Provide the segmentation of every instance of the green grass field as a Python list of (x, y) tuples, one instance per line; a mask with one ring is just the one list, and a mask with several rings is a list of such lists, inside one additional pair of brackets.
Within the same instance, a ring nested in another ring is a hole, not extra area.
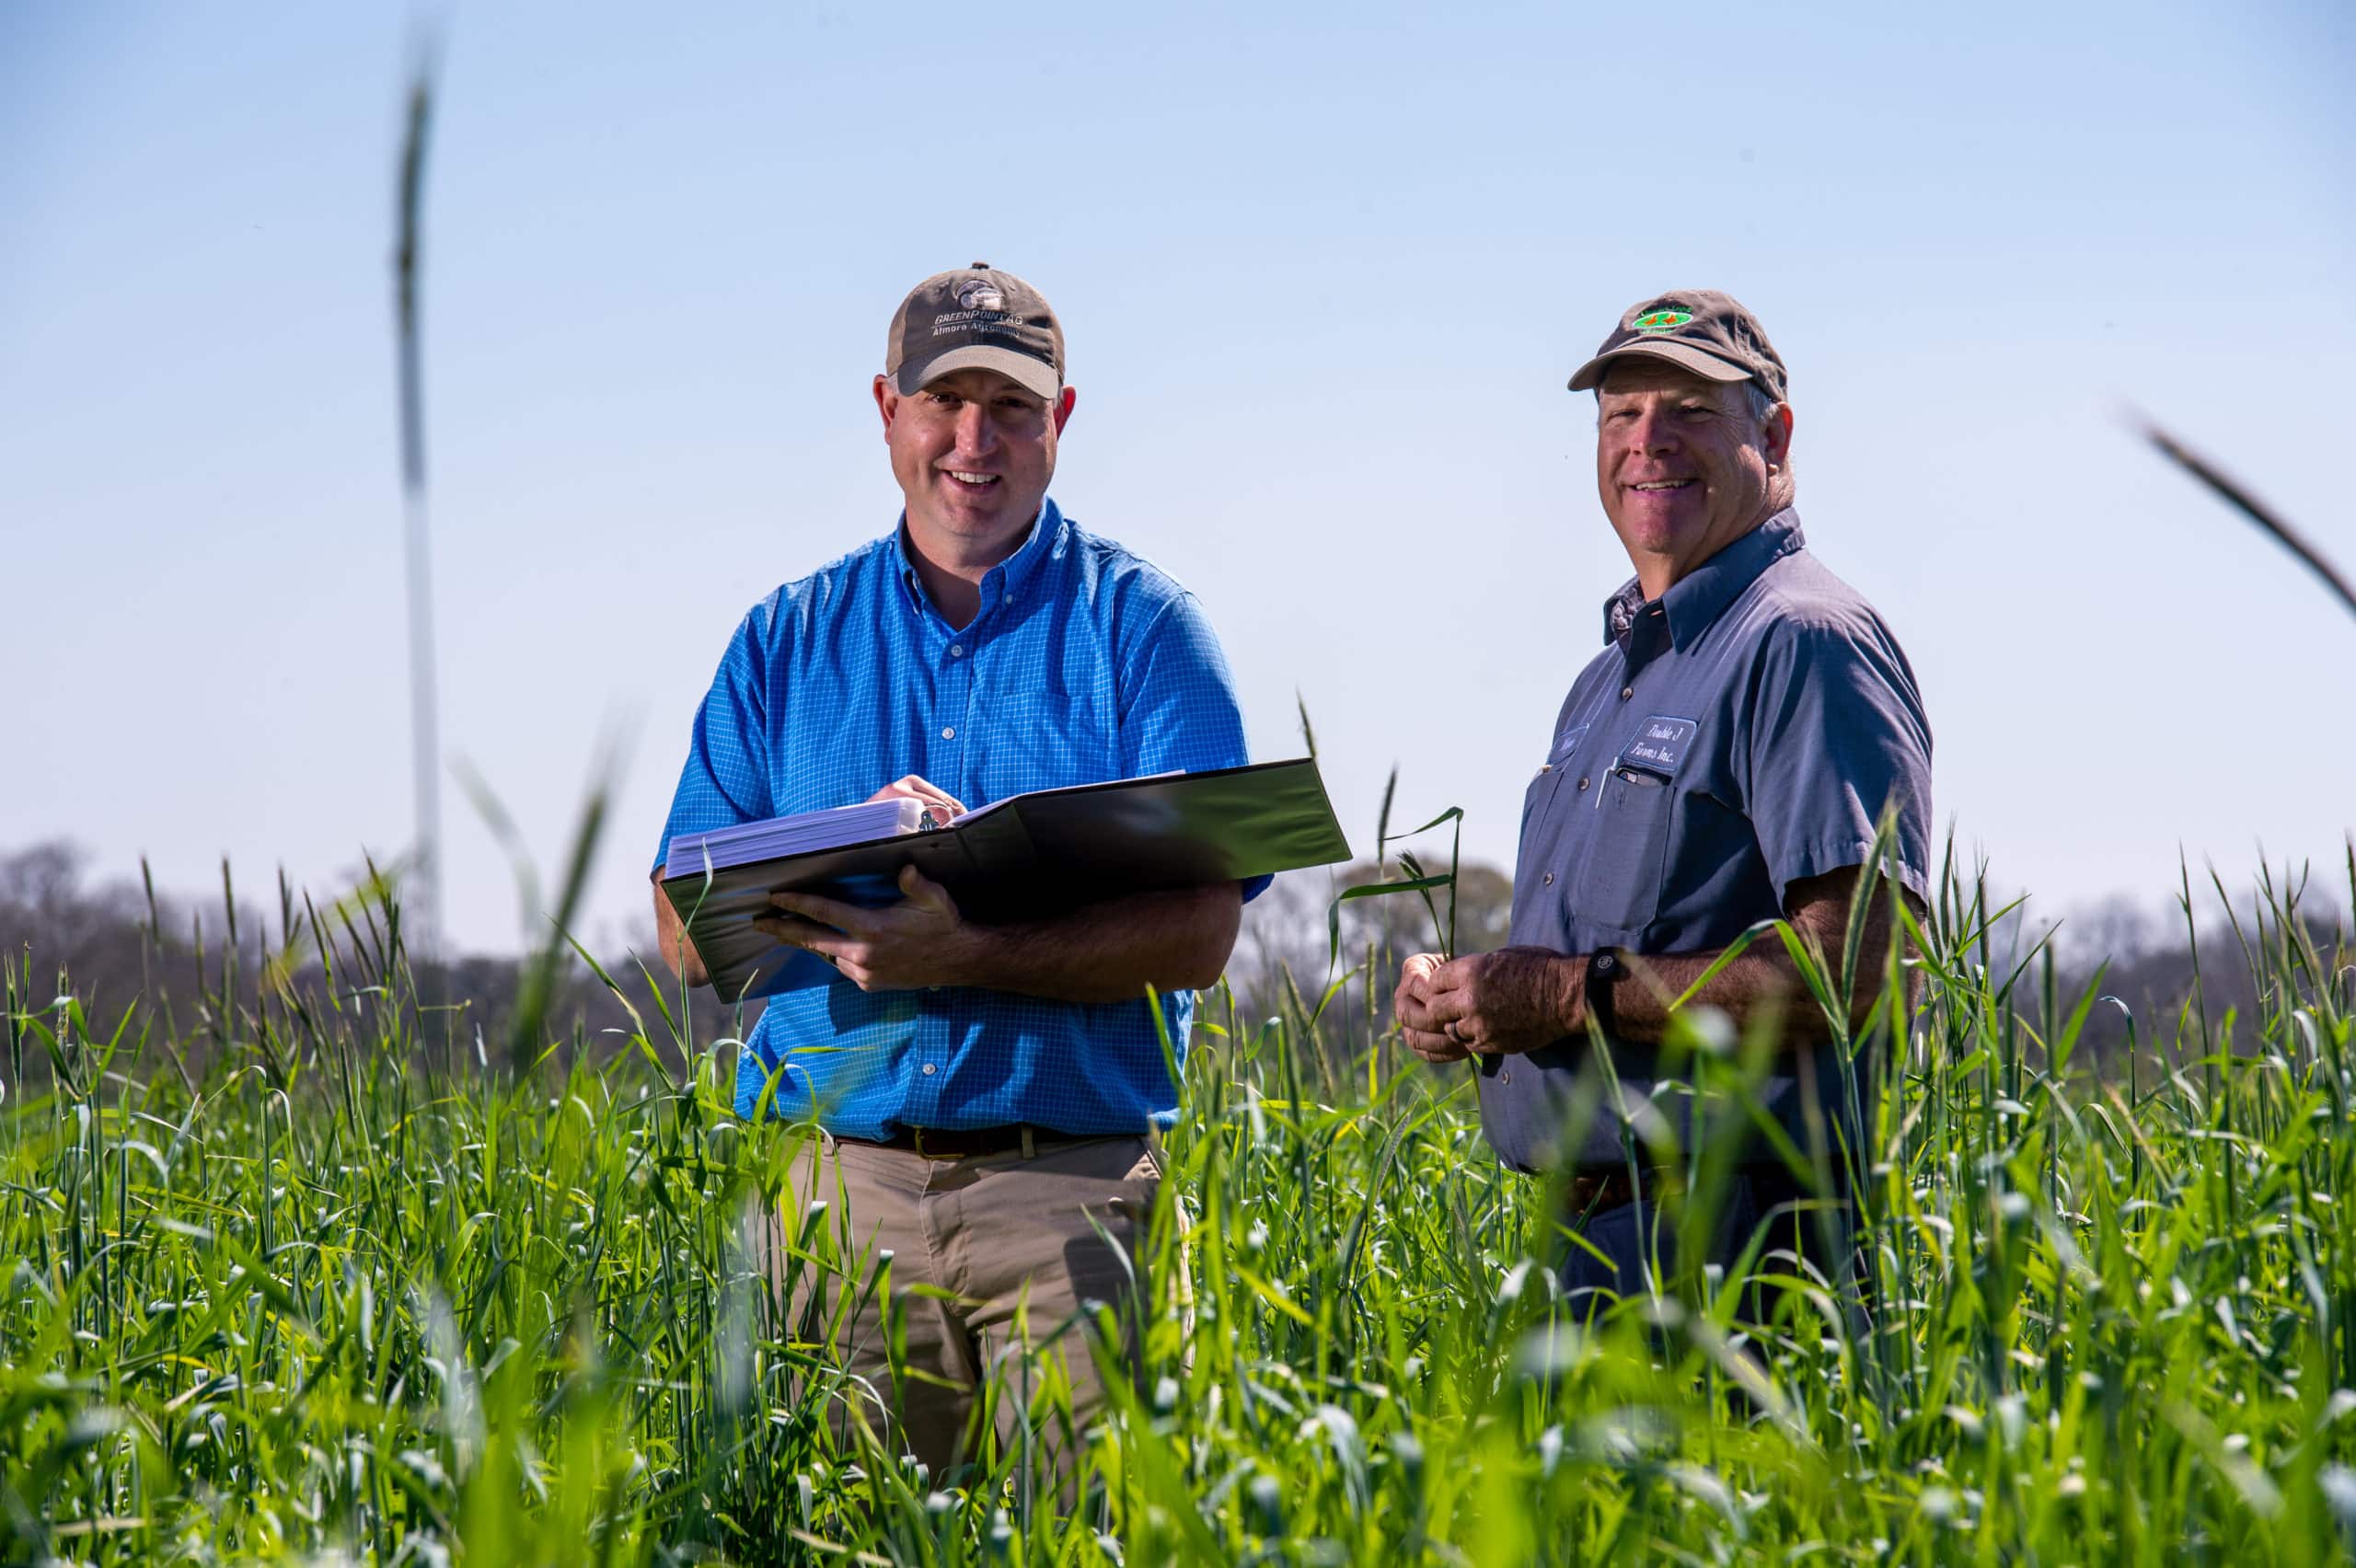
[[(526, 1075), (445, 1064), (442, 1016), (420, 1017), (382, 905), (293, 924), (325, 982), (284, 992), (249, 973), (104, 1034), (19, 960), (7, 971), (7, 1101), (0, 1122), (0, 1539), (8, 1561), (1527, 1563), (1593, 1561), (2324, 1562), (2343, 1558), (2356, 1526), (2356, 1148), (2347, 963), (2279, 890), (2226, 955), (2258, 971), (2258, 1016), (2141, 1018), (2136, 1055), (2098, 1076), (2072, 1053), (2096, 995), (2052, 997), (2037, 961), (2009, 971), (1981, 940), (1989, 912), (1958, 882), (1934, 910), (1888, 1089), (1866, 1112), (1871, 1328), (1767, 1254), (1757, 1297), (1717, 1279), (1668, 1280), (1608, 1311), (1560, 1300), (1547, 1273), (1549, 1194), (1486, 1155), (1466, 1077), (1320, 1047), (1334, 1020), (1240, 1019), (1216, 997), (1194, 1054), (1150, 1256), (1144, 1393), (1104, 1423), (1088, 1450), (1089, 1496), (1068, 1519), (1020, 1446), (957, 1492), (835, 1433), (844, 1387), (823, 1332), (788, 1339), (735, 1240), (746, 1204), (779, 1203), (800, 1231), (803, 1266), (872, 1279), (788, 1127), (742, 1124), (730, 1108), (733, 1043), (672, 1039), (668, 1009), (641, 976), (625, 985), (647, 1028), (620, 1054), (555, 1052)], [(1728, 1043), (1704, 1020), (1691, 1032), (1694, 1079), (1735, 1107), (1764, 1042)], [(1046, 1424), (1064, 1416), (1053, 1370), (1018, 1365), (1010, 1384)], [(1716, 1149), (1657, 1150), (1693, 1171), (1689, 1207), (1707, 1211)], [(1831, 956), (1810, 972), (1824, 995), (1888, 984)]]

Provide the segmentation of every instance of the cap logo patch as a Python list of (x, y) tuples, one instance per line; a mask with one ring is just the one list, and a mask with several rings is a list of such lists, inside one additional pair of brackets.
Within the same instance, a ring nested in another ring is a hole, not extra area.
[(1002, 293), (996, 284), (986, 279), (967, 280), (958, 287), (956, 297), (959, 305), (968, 310), (1001, 311), (1005, 308)]
[(1659, 333), (1672, 331), (1693, 320), (1692, 313), (1673, 309), (1664, 309), (1651, 312), (1638, 317), (1631, 324), (1635, 330), (1647, 333)]

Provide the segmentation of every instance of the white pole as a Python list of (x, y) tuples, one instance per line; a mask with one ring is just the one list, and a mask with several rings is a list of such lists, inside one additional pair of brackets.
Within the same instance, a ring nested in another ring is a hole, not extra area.
[(397, 192), (398, 241), (394, 259), (403, 490), (405, 499), (406, 578), (411, 698), (416, 838), (410, 890), (404, 901), (410, 928), (408, 944), (414, 956), (437, 957), (443, 932), (437, 701), (429, 524), (424, 453), (419, 296), (423, 179), (432, 107), (431, 63), (422, 55), (411, 76)]

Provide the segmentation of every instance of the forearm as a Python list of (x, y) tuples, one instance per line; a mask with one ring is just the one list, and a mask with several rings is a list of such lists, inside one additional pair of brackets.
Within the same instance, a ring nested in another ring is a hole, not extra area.
[[(1811, 995), (1787, 947), (1777, 936), (1762, 934), (1698, 988), (1685, 1006), (1712, 1006), (1728, 1016), (1738, 1030), (1747, 1029), (1764, 1013), (1772, 1013), (1779, 1025), (1779, 1038), (1787, 1045), (1816, 1043), (1831, 1037), (1831, 1022)], [(1723, 949), (1689, 953), (1630, 956), (1630, 975), (1612, 986), (1613, 1033), (1633, 1041), (1657, 1042), (1665, 1032), (1671, 1005), (1693, 987), (1720, 958)], [(1786, 917), (1795, 932), (1836, 965), (1845, 944), (1854, 873), (1842, 872), (1795, 884), (1795, 905)], [(1848, 998), (1849, 1028), (1864, 1029), (1878, 1004), (1888, 960), (1891, 925), (1886, 905), (1877, 900), (1865, 911), (1859, 951), (1856, 992)]]
[[(1584, 1039), (1588, 1032), (1588, 974), (1592, 955), (1562, 953), (1532, 948), (1516, 948), (1487, 956), (1492, 963), (1511, 962), (1515, 971), (1504, 993), (1516, 998), (1516, 1035)], [(1666, 1031), (1671, 1006), (1721, 957), (1722, 949), (1678, 954), (1624, 955), (1629, 974), (1614, 986), (1609, 1028), (1613, 1037), (1641, 1043), (1657, 1042)], [(1796, 973), (1780, 951), (1771, 955), (1754, 949), (1736, 958), (1710, 980), (1685, 1006), (1708, 1005), (1729, 1014), (1739, 1028), (1763, 1007), (1783, 1007), (1800, 987)]]
[[(1521, 945), (1449, 961), (1424, 953), (1406, 961), (1393, 1004), (1406, 1043), (1428, 1062), (1533, 1050), (1590, 1032), (1588, 974), (1595, 956)], [(1771, 1017), (1786, 1046), (1823, 1040), (1831, 1032), (1783, 942), (1758, 939), (1719, 968), (1726, 949), (1674, 954), (1625, 955), (1627, 973), (1609, 980), (1610, 1012), (1598, 1021), (1614, 1037), (1655, 1043), (1663, 1036), (1674, 1004), (1716, 1007), (1742, 1029)], [(1788, 922), (1819, 952), (1842, 951), (1856, 876), (1853, 869), (1793, 882)], [(1888, 907), (1876, 899), (1865, 909), (1858, 971), (1866, 980), (1849, 1002), (1852, 1029), (1864, 1027), (1878, 1005), (1880, 977), (1890, 960)]]
[(1094, 904), (1046, 920), (996, 926), (966, 924), (961, 928), (957, 982), (1064, 1002), (1090, 1004), (1135, 1000), (1150, 986), (1161, 992), (1204, 988), (1217, 983), (1231, 951), (1240, 923), (1242, 898), (1239, 884), (1227, 882), (1211, 887), (1128, 895)]
[[(1684, 1001), (1684, 1007), (1709, 1006), (1726, 1014), (1739, 1031), (1772, 1009), (1781, 1021), (1781, 1037), (1788, 1043), (1811, 1043), (1825, 1037), (1825, 1021), (1807, 997), (1799, 975), (1779, 942), (1767, 938), (1768, 952), (1756, 943), (1724, 967)], [(1682, 997), (1722, 955), (1722, 949), (1689, 953), (1627, 956), (1630, 974), (1612, 986), (1611, 1026), (1613, 1036), (1639, 1043), (1657, 1043), (1667, 1031), (1671, 1004)]]

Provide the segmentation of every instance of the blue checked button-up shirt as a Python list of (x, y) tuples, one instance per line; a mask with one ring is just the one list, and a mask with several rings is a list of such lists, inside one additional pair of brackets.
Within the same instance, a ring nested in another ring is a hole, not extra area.
[[(1198, 602), (1155, 566), (1066, 520), (1049, 500), (1023, 546), (983, 579), (980, 608), (969, 626), (951, 628), (922, 590), (899, 529), (775, 592), (738, 626), (694, 723), (689, 750), (656, 859), (676, 835), (863, 801), (900, 776), (918, 773), (973, 808), (1038, 788), (1240, 765), (1248, 759), (1230, 672)], [(794, 960), (802, 984), (771, 998), (739, 1062), (737, 1109), (748, 1116), (773, 1074), (778, 1114), (814, 1118), (837, 1135), (881, 1139), (898, 1126), (954, 1129), (1027, 1122), (1076, 1134), (1133, 1133), (1174, 1120), (1176, 1099), (1152, 1012), (1144, 1000), (1083, 1007), (967, 986), (866, 993), (806, 954)], [(1189, 991), (1161, 998), (1170, 1040), (1182, 1057), (1195, 999)]]

